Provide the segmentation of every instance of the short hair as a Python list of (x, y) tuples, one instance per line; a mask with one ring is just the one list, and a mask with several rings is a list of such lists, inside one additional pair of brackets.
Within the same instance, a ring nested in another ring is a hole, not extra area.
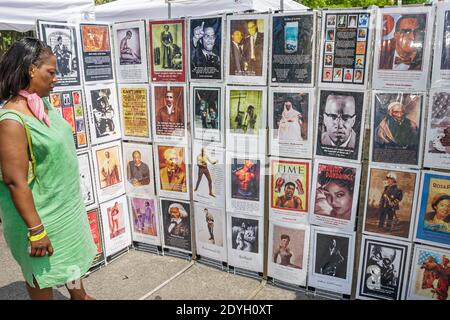
[(126, 35), (128, 35), (132, 36), (132, 34), (131, 30), (128, 30), (126, 33)]
[(169, 91), (166, 91), (165, 95), (166, 97), (168, 93), (171, 93), (173, 97), (174, 93), (172, 90), (167, 90)]
[(415, 15), (403, 15), (397, 20), (395, 28), (395, 32), (399, 32), (396, 30), (399, 28), (400, 24), (401, 21), (405, 19), (414, 19), (419, 23), (418, 17)]
[(141, 156), (141, 152), (139, 150), (135, 150), (134, 152), (133, 150), (132, 156), (133, 158), (135, 154), (139, 154), (137, 155)]
[(58, 36), (57, 41), (62, 40), (62, 36)]
[[(331, 177), (327, 177), (327, 171), (325, 170), (319, 174), (318, 178), (318, 182), (323, 186), (333, 183), (346, 188), (350, 193), (353, 193), (354, 187), (354, 180), (335, 178)], [(342, 172), (342, 176), (351, 176), (355, 177), (356, 175), (356, 169), (346, 167)]]
[(292, 182), (287, 182), (284, 187), (287, 188), (285, 187), (292, 186), (295, 190), (295, 184)]
[(290, 239), (289, 235), (286, 234), (282, 234), (281, 236), (281, 240), (286, 239), (289, 241), (290, 241)]

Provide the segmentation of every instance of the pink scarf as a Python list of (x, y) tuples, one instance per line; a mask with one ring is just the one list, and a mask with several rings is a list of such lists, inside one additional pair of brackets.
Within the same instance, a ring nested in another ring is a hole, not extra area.
[(27, 99), (28, 108), (33, 114), (36, 118), (43, 122), (49, 127), (50, 127), (50, 120), (44, 109), (44, 103), (41, 97), (39, 97), (36, 93), (32, 94), (31, 94), (25, 90), (20, 90), (18, 94)]

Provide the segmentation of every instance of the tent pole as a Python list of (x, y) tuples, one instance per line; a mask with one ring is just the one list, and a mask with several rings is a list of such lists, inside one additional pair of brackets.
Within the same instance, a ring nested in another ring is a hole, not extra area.
[(283, 12), (284, 10), (284, 0), (280, 0), (280, 11)]
[(168, 5), (168, 19), (171, 19), (171, 1), (169, 0), (167, 1)]

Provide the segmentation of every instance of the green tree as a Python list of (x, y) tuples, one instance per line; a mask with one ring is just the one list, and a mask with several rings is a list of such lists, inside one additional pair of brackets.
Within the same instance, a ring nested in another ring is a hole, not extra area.
[(108, 3), (113, 1), (117, 1), (115, 0), (95, 0), (95, 5), (99, 5)]
[[(399, 0), (298, 0), (296, 1), (308, 7), (313, 8), (336, 8), (359, 7), (366, 7), (371, 5), (384, 6), (389, 6), (397, 4)], [(406, 5), (407, 4), (417, 4), (430, 2), (427, 0), (402, 0), (402, 4)]]

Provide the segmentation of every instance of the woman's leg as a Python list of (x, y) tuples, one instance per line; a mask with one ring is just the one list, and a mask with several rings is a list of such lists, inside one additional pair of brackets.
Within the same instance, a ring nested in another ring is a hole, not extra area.
[(94, 300), (96, 299), (87, 294), (85, 290), (81, 278), (77, 280), (66, 284), (66, 288), (68, 289), (71, 299), (72, 300)]
[(35, 287), (31, 287), (26, 281), (26, 287), (31, 300), (53, 300), (53, 288), (48, 288), (40, 289), (35, 278), (33, 276), (33, 283)]

